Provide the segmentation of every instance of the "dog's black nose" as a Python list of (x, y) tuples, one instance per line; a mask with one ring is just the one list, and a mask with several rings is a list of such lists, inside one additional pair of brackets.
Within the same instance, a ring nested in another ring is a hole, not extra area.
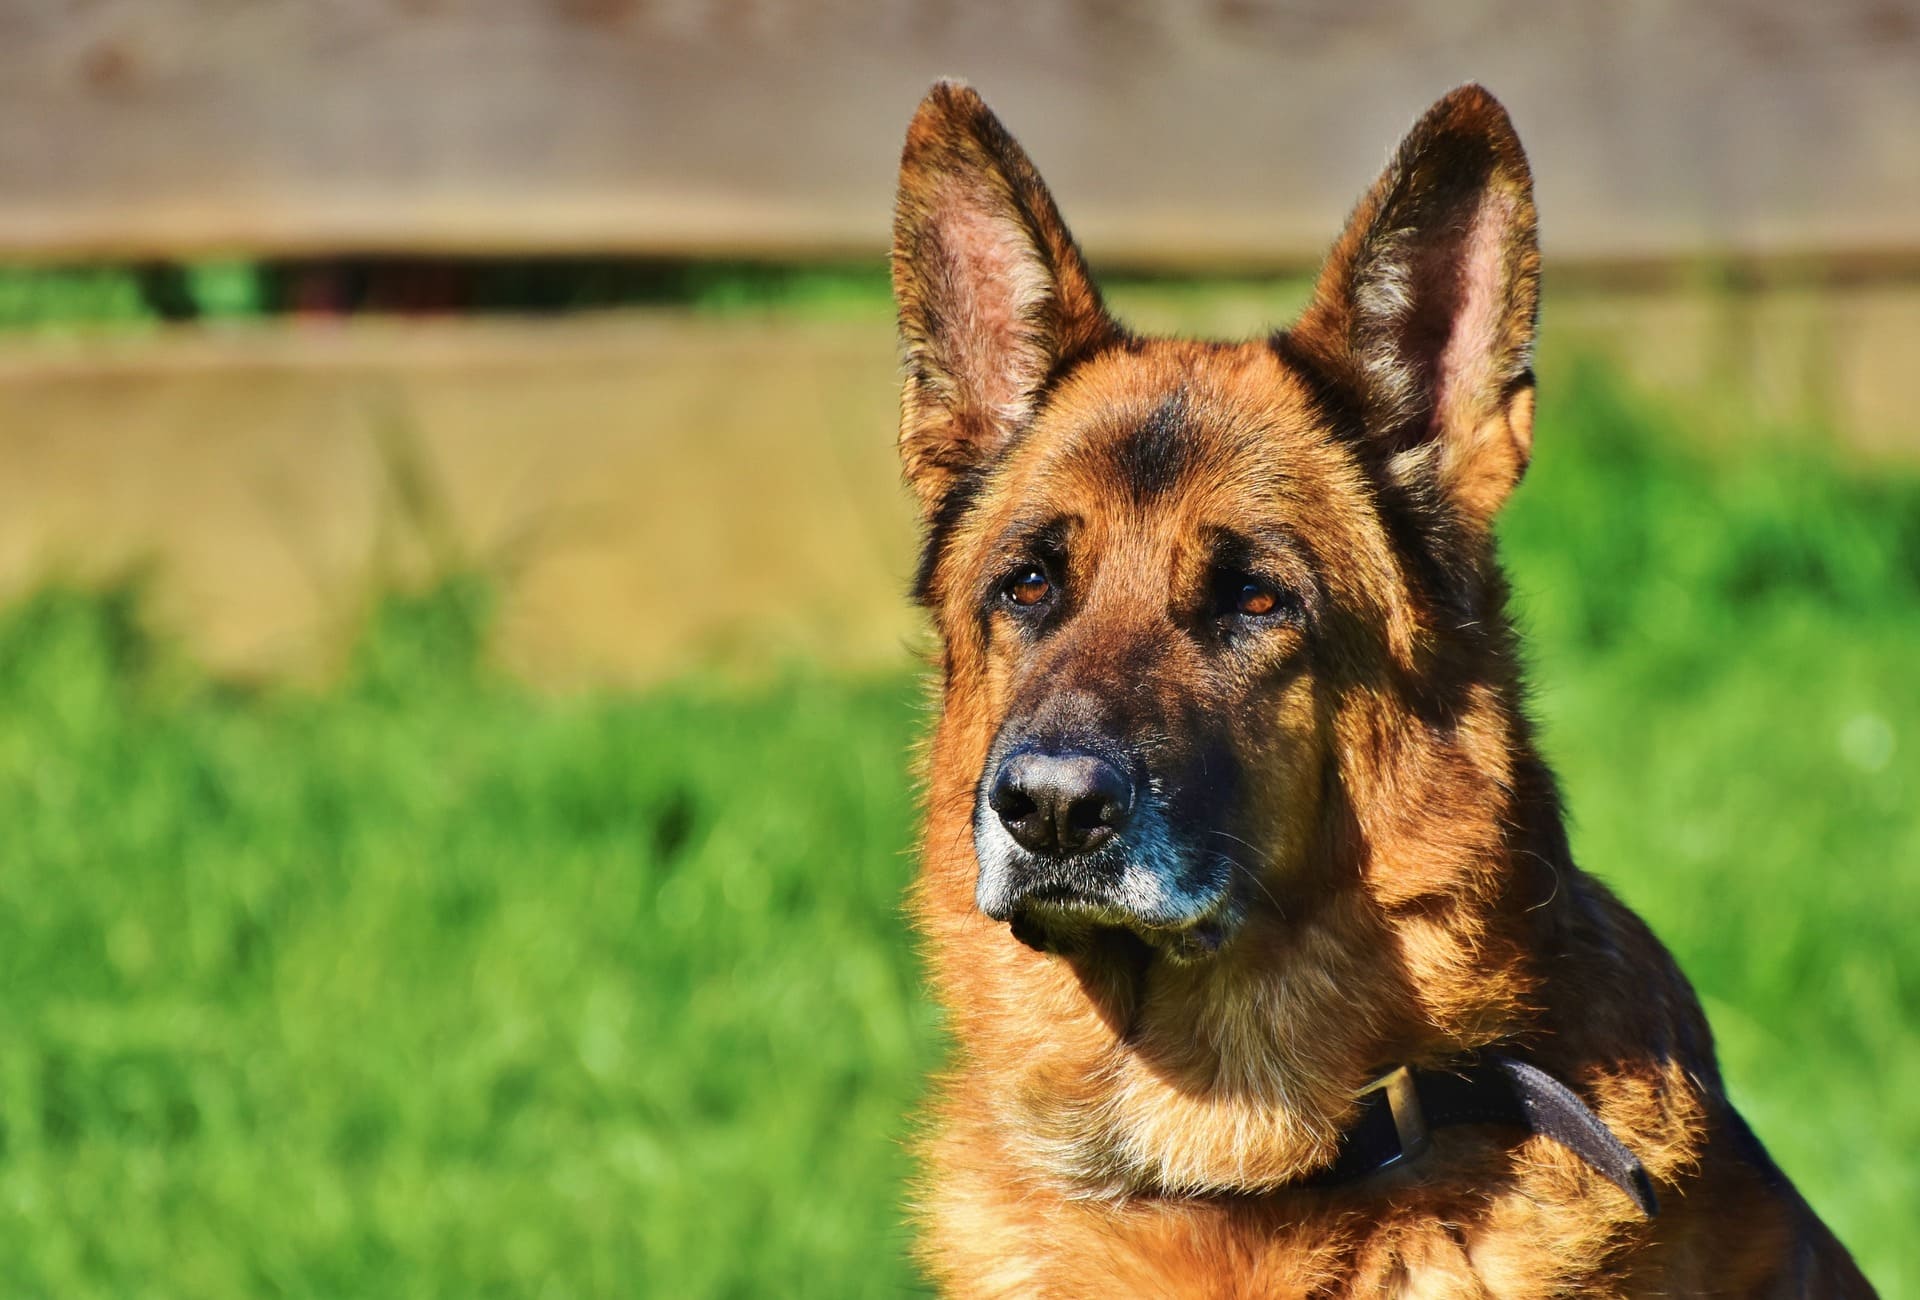
[(1133, 783), (1114, 763), (1088, 752), (1046, 753), (1025, 750), (1006, 758), (995, 775), (987, 800), (1015, 841), (1032, 853), (1064, 858), (1097, 849), (1123, 826), (1133, 804)]

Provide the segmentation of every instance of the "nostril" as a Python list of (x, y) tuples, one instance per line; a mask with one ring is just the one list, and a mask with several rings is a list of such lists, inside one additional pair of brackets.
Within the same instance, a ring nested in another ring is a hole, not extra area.
[(1022, 767), (1017, 761), (1009, 761), (1000, 768), (989, 792), (988, 804), (1004, 821), (1013, 822), (1031, 815), (1036, 809), (1036, 803), (1021, 783)]
[(990, 806), (1003, 820), (1016, 821), (1031, 815), (1036, 809), (1036, 803), (1023, 792), (1010, 785), (1000, 785), (995, 788), (989, 799)]
[(1104, 829), (1111, 829), (1117, 825), (1121, 815), (1120, 805), (1106, 796), (1097, 795), (1076, 800), (1068, 807), (1068, 825), (1075, 831), (1088, 834)]

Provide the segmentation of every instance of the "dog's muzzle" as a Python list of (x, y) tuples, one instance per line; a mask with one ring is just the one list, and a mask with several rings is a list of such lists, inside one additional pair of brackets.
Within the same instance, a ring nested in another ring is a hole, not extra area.
[(1011, 924), (1016, 936), (1033, 947), (1059, 949), (1073, 936), (1100, 926), (1122, 926), (1171, 951), (1197, 957), (1218, 947), (1230, 928), (1230, 878), (1224, 860), (1190, 853), (1177, 844), (1164, 811), (1132, 763), (1092, 748), (1027, 744), (987, 764), (976, 799), (974, 833), (978, 867), (976, 902), (988, 917)]

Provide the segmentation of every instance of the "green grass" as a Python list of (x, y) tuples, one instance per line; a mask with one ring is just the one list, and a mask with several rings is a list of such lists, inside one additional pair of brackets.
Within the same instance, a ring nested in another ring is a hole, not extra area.
[(47, 267), (0, 263), (0, 333), (33, 332), (52, 334), (144, 329), (158, 320), (143, 296), (138, 272), (123, 265)]
[[(342, 682), (320, 691), (214, 682), (146, 630), (136, 592), (43, 591), (0, 620), (0, 1293), (12, 1296), (864, 1296), (914, 1291), (902, 1213), (907, 1115), (940, 1046), (898, 911), (913, 820), (906, 751), (924, 719), (911, 675), (861, 682), (806, 672), (750, 688), (686, 684), (645, 694), (539, 695), (487, 669), (485, 587), (460, 580), (383, 606)], [(1587, 373), (1550, 376), (1539, 459), (1503, 533), (1533, 648), (1538, 711), (1571, 800), (1579, 855), (1654, 920), (1709, 1001), (1735, 1092), (1777, 1155), (1892, 1296), (1920, 1287), (1911, 1218), (1920, 1201), (1920, 945), (1920, 689), (1920, 481), (1854, 474), (1777, 443), (1685, 453), (1682, 432)]]
[[(307, 273), (332, 274), (333, 311), (406, 312), (408, 274), (425, 266), (437, 269), (465, 314), (537, 313), (666, 308), (713, 316), (891, 321), (893, 308), (887, 259), (877, 254), (863, 259), (805, 263), (603, 257), (492, 259), (483, 257), (387, 261), (379, 258), (270, 261), (107, 262), (51, 265), (0, 262), (0, 336), (23, 334), (99, 336), (149, 332), (170, 319), (256, 323), (298, 308), (297, 282)], [(1211, 331), (1270, 328), (1296, 311), (1310, 286), (1298, 276), (1160, 276), (1133, 271), (1101, 277), (1122, 307), (1141, 307), (1172, 328)], [(352, 305), (370, 277), (387, 287), (371, 304)]]

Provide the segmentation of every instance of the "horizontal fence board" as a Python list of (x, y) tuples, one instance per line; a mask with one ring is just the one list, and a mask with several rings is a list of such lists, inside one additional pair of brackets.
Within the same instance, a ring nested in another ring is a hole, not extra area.
[(884, 321), (853, 328), (642, 316), (543, 323), (445, 321), (315, 330), (180, 331), (101, 344), (18, 346), (0, 358), (0, 592), (16, 593), (63, 572), (90, 581), (128, 570), (152, 572), (158, 613), (203, 659), (229, 673), (306, 676), (335, 669), (372, 593), (474, 568), (498, 578), (503, 596), (500, 651), (511, 668), (545, 682), (639, 680), (695, 663), (765, 667), (793, 657), (898, 665), (915, 624), (905, 597), (914, 546), (891, 443), (897, 396), (892, 344)]
[(1224, 0), (1086, 5), (1049, 0), (738, 4), (730, 0), (331, 0), (325, 4), (262, 4), (251, 0), (16, 0), (0, 8), (0, 256), (37, 259), (391, 251), (791, 256), (871, 255), (883, 247), (899, 140), (915, 101), (933, 76), (962, 73), (979, 85), (1034, 153), (1096, 260), (1176, 265), (1310, 262), (1413, 115), (1450, 84), (1480, 78), (1512, 107), (1535, 162), (1548, 252), (1563, 258), (1655, 258), (1726, 252), (1902, 255), (1920, 244), (1920, 10), (1899, 0), (1596, 3), (1481, 0), (1438, 6), (1391, 0), (1273, 6)]
[[(307, 676), (334, 670), (373, 590), (452, 568), (479, 567), (501, 579), (500, 655), (509, 667), (543, 683), (642, 681), (692, 667), (767, 667), (797, 657), (873, 669), (906, 666), (921, 626), (906, 597), (915, 533), (892, 447), (899, 389), (890, 321), (880, 306), (842, 320), (649, 313), (575, 317), (564, 321), (427, 320), (187, 329), (103, 340), (16, 340), (0, 360), (0, 600), (61, 573), (87, 578), (145, 568), (164, 624), (222, 672)], [(1545, 302), (1542, 384), (1557, 384), (1572, 353), (1608, 356), (1629, 380), (1673, 401), (1690, 436), (1721, 439), (1724, 455), (1765, 455), (1755, 431), (1784, 420), (1836, 427), (1861, 448), (1920, 457), (1907, 389), (1920, 342), (1920, 286), (1878, 287), (1837, 295), (1798, 289), (1740, 299), (1720, 294), (1553, 294)], [(1115, 307), (1143, 329), (1210, 335), (1252, 334), (1292, 314), (1299, 286), (1196, 295), (1148, 284), (1115, 294)], [(1542, 455), (1558, 435), (1542, 426)]]

